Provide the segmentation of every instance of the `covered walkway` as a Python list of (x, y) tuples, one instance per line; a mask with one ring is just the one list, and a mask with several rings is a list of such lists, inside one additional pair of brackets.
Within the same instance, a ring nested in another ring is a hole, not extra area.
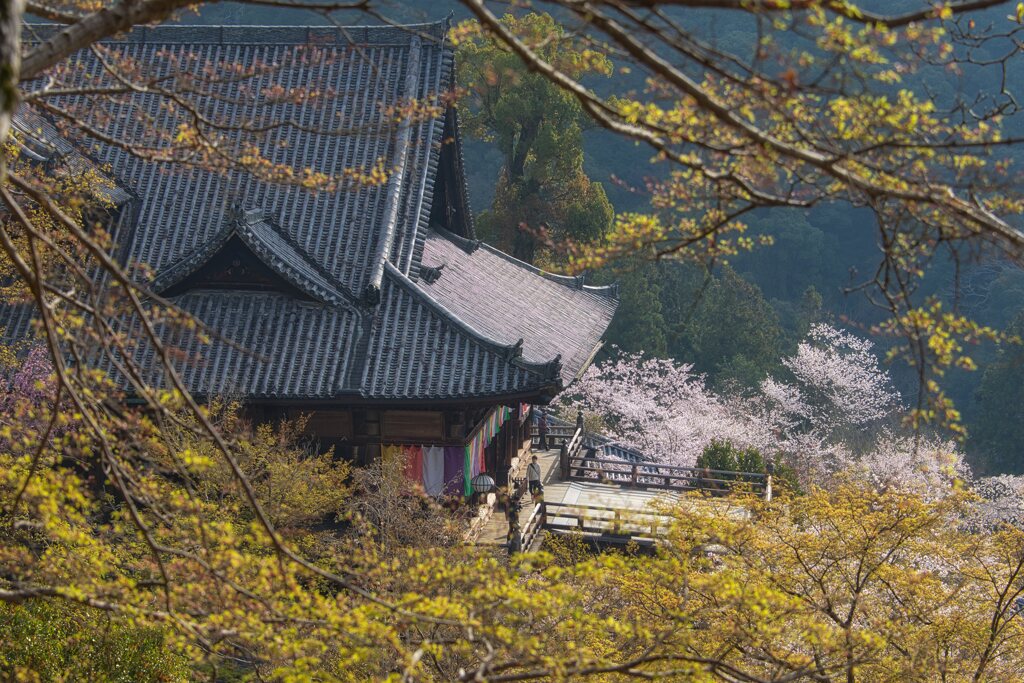
[[(561, 472), (559, 449), (534, 451), (541, 466), (544, 494), (535, 500), (528, 493), (523, 495), (519, 520), (526, 551), (538, 549), (544, 533), (581, 533), (597, 543), (619, 545), (633, 542), (648, 546), (656, 544), (668, 531), (673, 517), (662, 506), (680, 504), (697, 514), (711, 506), (731, 506), (730, 514), (749, 515), (747, 508), (724, 495), (721, 483), (738, 484), (708, 477), (722, 476), (716, 471), (702, 470), (699, 477), (689, 472), (695, 468), (665, 468), (673, 472), (652, 475), (642, 470), (640, 483), (636, 473), (614, 473), (622, 483), (606, 478), (601, 480), (588, 478), (588, 465), (577, 456), (565, 459), (571, 463), (569, 477)], [(504, 507), (495, 510), (474, 539), (478, 545), (506, 547), (509, 529)], [(514, 477), (525, 477), (525, 459)], [(696, 491), (705, 495), (684, 497), (685, 493)], [(770, 493), (770, 476), (765, 486)], [(673, 470), (688, 470), (677, 475)], [(646, 480), (655, 477), (649, 486)], [(660, 467), (645, 464), (640, 467)], [(600, 466), (601, 460), (591, 461)]]
[[(503, 507), (494, 511), (486, 523), (482, 526), (475, 542), (480, 545), (505, 545), (509, 527)], [(549, 490), (556, 488), (560, 485), (558, 468), (559, 450), (555, 448), (544, 451), (534, 449), (531, 455), (536, 455), (541, 468), (541, 475), (545, 490), (545, 499), (550, 498)], [(520, 514), (520, 526), (525, 527), (529, 517), (538, 501), (533, 501), (528, 493), (523, 496)], [(524, 459), (520, 464), (518, 471), (514, 474), (515, 478), (526, 478), (526, 469), (529, 459)]]

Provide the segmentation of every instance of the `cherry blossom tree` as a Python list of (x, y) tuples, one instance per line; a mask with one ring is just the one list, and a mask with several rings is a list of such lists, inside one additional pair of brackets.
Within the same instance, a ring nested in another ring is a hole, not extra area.
[(942, 497), (956, 488), (956, 483), (971, 480), (971, 473), (957, 442), (953, 439), (934, 436), (923, 437), (915, 435), (900, 434), (885, 428), (877, 439), (874, 447), (851, 464), (875, 490), (891, 489), (917, 493), (926, 497)]
[(989, 527), (997, 527), (1005, 523), (1024, 528), (1024, 476), (1016, 475), (1000, 475), (981, 478), (974, 482), (973, 488), (980, 498), (977, 507), (981, 523)]
[(826, 434), (836, 434), (851, 429), (861, 429), (887, 417), (900, 408), (900, 395), (893, 387), (889, 373), (880, 366), (870, 341), (826, 324), (817, 324), (812, 327), (804, 341), (798, 344), (796, 354), (781, 361), (791, 377), (780, 380), (767, 377), (762, 386), (762, 395), (776, 405), (777, 414), (794, 428)]
[(691, 365), (664, 359), (645, 358), (640, 354), (620, 354), (616, 359), (590, 368), (573, 390), (559, 397), (557, 408), (570, 415), (582, 409), (592, 425), (618, 441), (666, 464), (693, 465), (701, 452), (712, 440), (728, 442), (740, 448), (753, 447), (770, 457), (781, 457), (808, 484), (826, 485), (839, 477), (854, 477), (877, 489), (894, 488), (932, 495), (944, 495), (955, 481), (970, 478), (962, 452), (951, 439), (903, 432), (896, 423), (903, 406), (888, 374), (881, 366), (871, 342), (829, 325), (816, 325), (793, 355), (783, 360), (786, 376), (765, 378), (756, 396), (717, 395)]
[(775, 448), (787, 454), (804, 479), (817, 480), (857, 466), (860, 458), (873, 453), (878, 445), (882, 425), (896, 417), (902, 408), (900, 396), (893, 386), (888, 372), (881, 367), (870, 341), (826, 324), (813, 326), (794, 354), (782, 361), (786, 376), (766, 378), (761, 384), (759, 396), (750, 402), (750, 407), (770, 428)]
[(636, 449), (659, 461), (675, 465), (693, 465), (698, 455), (711, 440), (728, 441), (738, 446), (763, 448), (769, 444), (769, 435), (754, 415), (743, 412), (733, 400), (716, 395), (708, 389), (704, 375), (695, 373), (691, 364), (681, 364), (669, 359), (644, 358), (642, 354), (623, 353), (616, 359), (590, 368), (572, 390), (561, 395), (555, 404), (558, 409), (570, 416), (580, 409), (608, 435), (623, 445)]

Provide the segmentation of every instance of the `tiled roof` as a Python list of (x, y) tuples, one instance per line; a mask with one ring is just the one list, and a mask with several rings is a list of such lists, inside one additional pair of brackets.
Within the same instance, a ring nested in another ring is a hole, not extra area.
[(157, 273), (151, 285), (154, 291), (161, 292), (178, 283), (205, 263), (234, 236), (238, 237), (257, 257), (283, 278), (314, 299), (329, 304), (353, 303), (356, 299), (336, 279), (277, 227), (265, 220), (262, 211), (254, 210), (230, 217), (222, 230), (206, 242)]
[[(122, 191), (137, 205), (121, 253), (127, 263), (146, 263), (156, 275), (147, 285), (199, 319), (214, 334), (202, 339), (189, 331), (162, 329), (166, 342), (182, 351), (181, 375), (193, 393), (272, 399), (369, 398), (411, 400), (550, 395), (575, 375), (595, 350), (616, 306), (611, 292), (583, 286), (573, 278), (551, 277), (484, 245), (471, 253), (463, 239), (427, 227), (443, 145), (458, 137), (453, 110), (443, 101), (453, 73), (452, 48), (446, 41), (447, 22), (404, 27), (144, 27), (104, 46), (112, 53), (148, 66), (152, 76), (167, 76), (174, 63), (193, 73), (219, 73), (226, 64), (250, 67), (254, 75), (202, 83), (211, 92), (195, 99), (201, 115), (228, 126), (267, 129), (255, 136), (262, 155), (301, 174), (307, 168), (330, 173), (380, 164), (390, 173), (385, 184), (318, 192), (263, 180), (236, 170), (225, 172), (141, 158), (101, 139), (144, 140), (149, 130), (175, 131), (189, 116), (152, 93), (137, 92), (76, 111), (100, 136), (79, 130), (74, 137), (86, 140), (81, 158), (110, 168)], [(240, 243), (292, 292), (229, 289), (200, 277), (206, 264)], [(96, 84), (110, 80), (96, 54), (82, 51), (70, 73)], [(395, 118), (411, 99), (436, 107), (436, 116)], [(298, 86), (327, 95), (310, 102), (264, 94), (289, 92)], [(143, 367), (153, 367), (153, 349), (142, 343), (137, 353)], [(421, 277), (421, 268), (443, 264), (441, 278)], [(456, 157), (454, 182), (464, 183), (460, 156)], [(0, 328), (9, 317), (17, 311), (0, 311)], [(226, 142), (246, 134), (226, 131)], [(28, 111), (24, 120), (46, 120)], [(60, 138), (47, 122), (46, 135)]]
[(596, 350), (595, 345), (608, 326), (618, 304), (614, 287), (593, 287), (585, 285), (583, 279), (545, 273), (483, 243), (468, 242), (437, 228), (427, 235), (421, 267), (441, 268), (440, 274), (432, 283), (421, 277), (420, 285), (430, 296), (483, 334), (502, 343), (513, 344), (523, 339), (523, 360), (538, 363), (561, 354), (563, 381), (567, 384), (586, 366)]
[(32, 159), (45, 164), (55, 173), (75, 175), (89, 173), (103, 179), (104, 183), (93, 183), (91, 189), (112, 205), (120, 206), (131, 200), (132, 196), (123, 186), (116, 182), (100, 169), (100, 164), (89, 158), (60, 135), (57, 129), (45, 118), (27, 109), (23, 108), (12, 120), (12, 126), (17, 134), (16, 138), (22, 146), (23, 152)]
[[(443, 123), (440, 117), (402, 123), (389, 113), (412, 99), (434, 102), (450, 87), (452, 51), (445, 42), (446, 22), (408, 27), (201, 27), (167, 26), (134, 29), (125, 39), (105, 44), (114, 54), (150, 69), (151, 78), (174, 76), (176, 68), (198, 74), (235, 65), (251, 68), (255, 75), (200, 84), (216, 90), (215, 96), (189, 98), (202, 115), (224, 127), (269, 128), (262, 136), (224, 131), (227, 143), (258, 140), (262, 157), (302, 174), (307, 168), (338, 175), (347, 169), (368, 170), (378, 163), (394, 171), (386, 184), (350, 187), (334, 192), (312, 192), (295, 185), (266, 181), (246, 172), (223, 173), (180, 164), (154, 163), (115, 146), (96, 142), (88, 147), (92, 155), (144, 198), (129, 253), (158, 272), (216, 237), (236, 203), (244, 209), (264, 209), (292, 239), (350, 291), (362, 293), (374, 275), (378, 253), (406, 255), (413, 247), (424, 210), (424, 190), (432, 177), (431, 162), (437, 155)], [(69, 103), (75, 114), (113, 140), (148, 140), (146, 130), (174, 131), (191, 122), (191, 114), (158, 94), (138, 93), (122, 100), (106, 99), (100, 108), (89, 102)], [(76, 69), (69, 69), (81, 83), (110, 83), (100, 60), (88, 50), (76, 54)], [(287, 93), (297, 88), (322, 95), (309, 105), (280, 95), (271, 101), (260, 93)]]
[[(530, 364), (519, 359), (516, 346), (505, 346), (486, 339), (456, 319), (420, 291), (415, 284), (388, 263), (379, 308), (361, 311), (317, 302), (310, 302), (273, 292), (233, 292), (197, 290), (175, 298), (176, 305), (203, 322), (210, 331), (203, 340), (194, 332), (178, 328), (163, 330), (162, 339), (185, 359), (176, 366), (193, 393), (270, 399), (337, 398), (346, 396), (414, 400), (537, 394), (558, 385), (558, 363)], [(135, 358), (142, 367), (154, 368), (155, 350), (143, 341)], [(156, 372), (146, 380), (165, 387), (168, 383)], [(135, 340), (142, 336), (136, 321), (128, 332)]]
[(527, 363), (520, 356), (517, 346), (493, 341), (460, 320), (423, 292), (397, 269), (389, 264), (379, 315), (374, 320), (367, 354), (377, 362), (367, 364), (363, 377), (363, 389), (368, 395), (384, 397), (439, 398), (525, 393), (557, 385), (559, 374), (558, 363)]
[[(302, 301), (287, 295), (270, 292), (194, 291), (176, 298), (174, 303), (204, 323), (216, 337), (204, 341), (193, 332), (180, 329), (162, 330), (164, 343), (176, 349), (183, 358), (176, 366), (186, 386), (195, 394), (253, 398), (326, 398), (338, 395), (338, 382), (356, 355), (360, 318), (349, 310), (315, 302)], [(152, 346), (143, 342), (135, 358), (139, 365), (155, 372), (147, 380), (158, 387), (170, 384), (159, 375)], [(137, 323), (131, 331), (133, 338), (141, 338)]]

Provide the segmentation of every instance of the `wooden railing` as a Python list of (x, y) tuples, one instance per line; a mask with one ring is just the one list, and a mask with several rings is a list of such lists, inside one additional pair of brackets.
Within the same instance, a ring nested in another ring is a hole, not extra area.
[(582, 427), (577, 427), (567, 441), (563, 442), (559, 454), (559, 466), (561, 479), (567, 482), (570, 469), (570, 463), (579, 458), (583, 448), (584, 434)]
[[(547, 435), (549, 443), (554, 443), (565, 442), (572, 437), (576, 430), (574, 426), (553, 425), (548, 428)], [(535, 440), (539, 435), (539, 430), (535, 425), (531, 427), (531, 435)]]
[(616, 538), (620, 541), (632, 540), (640, 542), (652, 543), (666, 535), (673, 519), (668, 514), (647, 510), (627, 509), (575, 503), (551, 503), (543, 503), (542, 526), (549, 531), (565, 533), (572, 532)]
[(521, 548), (523, 552), (531, 552), (542, 531), (559, 534), (578, 533), (592, 541), (603, 544), (624, 545), (633, 543), (643, 546), (652, 546), (667, 535), (673, 519), (668, 514), (646, 510), (626, 509), (575, 503), (540, 502), (535, 507), (523, 528)]
[(563, 473), (566, 480), (575, 481), (603, 482), (627, 487), (660, 489), (680, 492), (699, 491), (715, 494), (722, 494), (744, 489), (770, 498), (770, 477), (763, 473), (725, 471), (706, 468), (673, 466), (650, 463), (629, 463), (621, 460), (582, 456), (578, 453), (570, 454)]
[(521, 532), (522, 536), (522, 547), (524, 552), (529, 552), (541, 531), (545, 529), (545, 504), (541, 502), (536, 504)]

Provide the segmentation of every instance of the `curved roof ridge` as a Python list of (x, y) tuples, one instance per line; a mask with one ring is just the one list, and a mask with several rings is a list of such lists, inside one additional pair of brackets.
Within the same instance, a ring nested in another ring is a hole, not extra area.
[(584, 275), (576, 276), (561, 275), (544, 270), (526, 262), (518, 259), (480, 240), (471, 240), (455, 234), (438, 225), (432, 225), (432, 229), (439, 234), (462, 248), (466, 253), (471, 253), (478, 248), (482, 248), (494, 255), (553, 282), (615, 300), (618, 300), (618, 285), (594, 286), (584, 284)]
[(471, 254), (484, 244), (481, 240), (469, 239), (456, 234), (435, 223), (431, 223), (431, 229), (440, 235), (458, 246), (464, 251)]
[(213, 256), (230, 238), (234, 231), (235, 225), (228, 223), (223, 226), (208, 239), (158, 271), (149, 285), (152, 291), (159, 293), (171, 287), (186, 278), (197, 270)]
[[(430, 142), (427, 153), (419, 162), (429, 170), (419, 179), (419, 189), (414, 193), (416, 210), (408, 216), (411, 221), (404, 237), (393, 245), (394, 258), (389, 257), (393, 264), (415, 281), (422, 258), (422, 249), (430, 228), (430, 219), (442, 150), (445, 138), (444, 133), (448, 111), (455, 108), (449, 103), (440, 117), (432, 117), (426, 124), (427, 132), (426, 137)], [(454, 57), (453, 46), (446, 38), (439, 46), (443, 55), (442, 66), (435, 74), (433, 84), (426, 87), (425, 95), (438, 102), (443, 102), (442, 94), (451, 90), (454, 77)]]
[(560, 381), (561, 356), (559, 355), (550, 361), (539, 363), (522, 360), (521, 353), (523, 339), (515, 344), (505, 344), (490, 337), (462, 319), (428, 294), (390, 262), (386, 262), (384, 271), (400, 285), (416, 296), (440, 316), (465, 333), (471, 336), (481, 344), (506, 357), (510, 363), (548, 379)]
[[(376, 246), (375, 261), (364, 298), (373, 303), (379, 301), (380, 290), (385, 266), (389, 261), (390, 254), (395, 241), (401, 216), (401, 211), (406, 199), (404, 190), (410, 143), (412, 136), (412, 113), (404, 115), (399, 125), (394, 144), (394, 167), (387, 181), (387, 197), (383, 211), (384, 225)], [(409, 55), (407, 59), (405, 79), (401, 89), (402, 96), (410, 99), (415, 98), (420, 80), (421, 41), (415, 37), (409, 42)]]
[[(298, 245), (290, 242), (268, 221), (261, 220), (252, 223), (242, 222), (236, 226), (235, 232), (260, 260), (286, 280), (314, 298), (330, 304), (341, 305), (354, 303), (354, 297), (347, 293), (342, 285), (326, 272)], [(261, 225), (292, 249), (303, 265), (313, 270), (312, 274), (303, 273), (285, 260), (281, 252), (272, 244), (255, 228)]]
[(476, 230), (475, 219), (470, 202), (467, 179), (465, 177), (465, 166), (464, 151), (462, 143), (460, 126), (457, 107), (452, 107), (453, 116), (454, 142), (457, 151), (456, 170), (461, 179), (459, 185), (461, 189), (461, 199), (465, 206), (466, 220), (469, 232), (475, 239), (476, 235)]
[(317, 260), (313, 258), (291, 234), (284, 230), (276, 220), (264, 212), (261, 220), (256, 221), (251, 224), (266, 224), (271, 231), (304, 258), (308, 265), (312, 268), (338, 291), (348, 297), (352, 303), (356, 303), (356, 297)]
[[(105, 44), (134, 44), (177, 43), (222, 45), (227, 44), (321, 44), (350, 45), (389, 45), (406, 44), (413, 36), (439, 43), (444, 39), (451, 25), (451, 17), (435, 21), (409, 24), (359, 25), (354, 26), (312, 25), (299, 26), (283, 25), (198, 25), (162, 24), (155, 26), (137, 26), (127, 33), (101, 41)], [(24, 39), (29, 43), (44, 40), (65, 28), (62, 24), (43, 22), (26, 24)]]

